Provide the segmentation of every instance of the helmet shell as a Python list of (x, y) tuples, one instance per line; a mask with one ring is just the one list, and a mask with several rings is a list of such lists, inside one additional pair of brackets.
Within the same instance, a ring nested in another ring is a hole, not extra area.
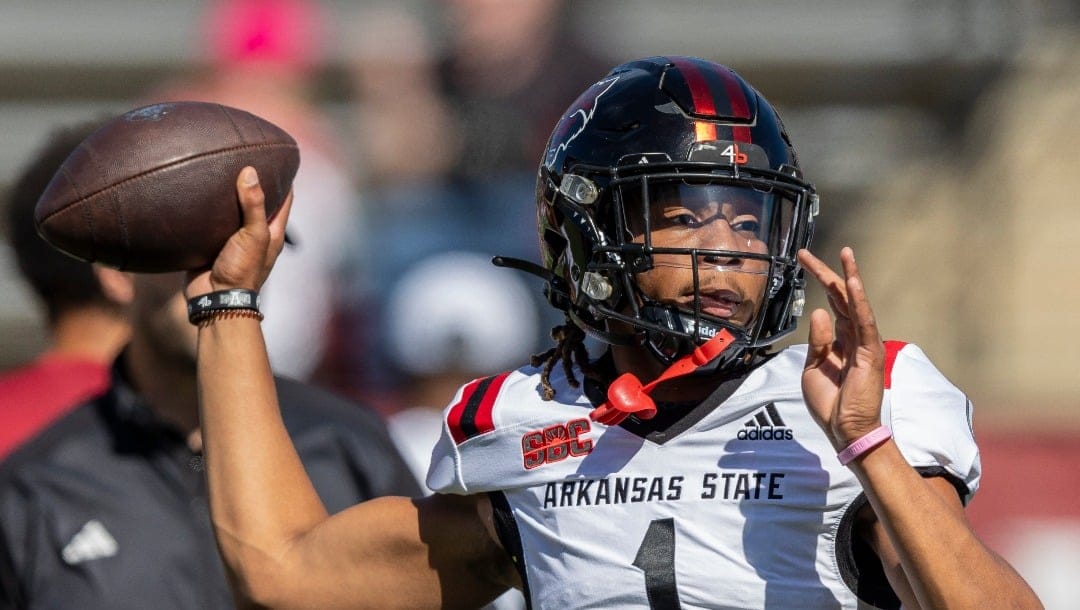
[[(747, 81), (726, 66), (692, 57), (654, 57), (623, 63), (586, 90), (568, 109), (553, 131), (540, 164), (536, 193), (541, 262), (554, 277), (547, 294), (553, 305), (567, 312), (571, 320), (593, 335), (605, 339), (603, 319), (615, 317), (633, 289), (634, 262), (611, 253), (619, 245), (614, 194), (626, 175), (647, 176), (654, 171), (689, 171), (722, 176), (726, 183), (780, 188), (799, 201), (793, 239), (774, 261), (773, 288), (759, 315), (760, 322), (741, 342), (751, 347), (767, 344), (794, 328), (792, 301), (803, 282), (794, 255), (799, 248), (809, 246), (816, 201), (812, 186), (803, 181), (795, 151), (776, 111)], [(583, 279), (589, 270), (603, 275), (612, 288), (611, 297), (597, 298), (582, 289)], [(637, 320), (630, 323), (655, 332), (655, 321)], [(686, 333), (676, 328), (671, 333), (685, 337)], [(691, 340), (680, 351), (693, 349)]]

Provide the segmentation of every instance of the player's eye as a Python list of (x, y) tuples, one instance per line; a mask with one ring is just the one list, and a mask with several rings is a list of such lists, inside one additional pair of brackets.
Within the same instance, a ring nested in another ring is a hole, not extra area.
[(760, 234), (761, 226), (760, 222), (755, 218), (748, 218), (746, 219), (737, 219), (730, 225), (733, 231), (743, 234), (750, 234), (756, 237)]
[(692, 210), (682, 206), (671, 206), (661, 210), (661, 223), (670, 226), (675, 226), (687, 228), (698, 228), (704, 224), (701, 218)]
[(688, 213), (683, 213), (672, 216), (669, 216), (668, 219), (675, 224), (689, 228), (698, 228), (703, 224), (695, 215)]

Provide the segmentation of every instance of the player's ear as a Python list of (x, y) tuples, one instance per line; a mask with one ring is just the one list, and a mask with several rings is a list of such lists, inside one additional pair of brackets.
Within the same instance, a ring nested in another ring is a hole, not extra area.
[(134, 298), (134, 277), (132, 273), (121, 271), (94, 263), (92, 267), (103, 292), (108, 299), (118, 305), (125, 306), (130, 305)]

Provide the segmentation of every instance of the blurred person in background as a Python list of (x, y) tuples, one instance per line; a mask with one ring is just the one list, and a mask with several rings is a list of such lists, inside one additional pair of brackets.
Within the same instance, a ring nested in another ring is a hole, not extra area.
[[(385, 298), (394, 282), (414, 263), (460, 247), (488, 255), (530, 256), (535, 246), (534, 214), (518, 203), (531, 201), (535, 184), (535, 162), (551, 125), (579, 91), (605, 72), (607, 65), (576, 38), (567, 3), (543, 0), (512, 2), (456, 0), (439, 4), (432, 24), (400, 4), (388, 4), (360, 13), (353, 28), (350, 73), (357, 114), (357, 131), (368, 214), (366, 240), (355, 240), (350, 255), (347, 299), (342, 308), (348, 331), (338, 359), (347, 384), (385, 404), (393, 403), (399, 381), (392, 367), (365, 355), (387, 349), (386, 328), (377, 322), (387, 318)], [(539, 314), (553, 325), (558, 316), (546, 308)], [(530, 277), (526, 280), (539, 292), (540, 284)], [(485, 219), (479, 231), (475, 221)]]
[[(390, 414), (387, 423), (389, 432), (425, 493), (430, 494), (425, 482), (433, 451), (442, 431), (442, 411), (448, 397), (464, 384), (495, 371), (513, 368), (525, 357), (538, 349), (540, 318), (531, 287), (511, 271), (494, 267), (488, 257), (473, 252), (449, 251), (421, 260), (408, 269), (391, 290), (386, 306), (384, 323), (388, 341), (385, 355), (397, 370), (402, 372), (400, 406)], [(526, 607), (521, 592), (510, 590), (485, 607), (490, 610), (507, 610)]]
[(509, 172), (523, 173), (531, 180), (551, 127), (557, 122), (562, 112), (581, 90), (605, 74), (611, 64), (582, 42), (571, 20), (571, 5), (563, 0), (447, 0), (442, 6), (448, 43), (440, 67), (442, 89), (459, 125), (461, 136), (460, 154), (455, 157), (454, 175), (482, 179)]
[(34, 209), (38, 198), (69, 153), (99, 125), (95, 121), (57, 131), (21, 172), (7, 196), (5, 204), (6, 228), (20, 274), (42, 305), (47, 327), (47, 350), (29, 363), (0, 374), (0, 460), (51, 423), (85, 400), (104, 391), (109, 383), (109, 366), (127, 340), (129, 327), (125, 305), (129, 293), (124, 285), (96, 275), (93, 267), (55, 250), (38, 235), (34, 220)]
[[(333, 123), (314, 101), (318, 71), (330, 36), (326, 10), (318, 0), (211, 0), (202, 18), (201, 43), (209, 62), (205, 70), (160, 85), (146, 95), (148, 101), (198, 100), (215, 102), (247, 110), (284, 128), (299, 143), (301, 162), (294, 183), (296, 202), (289, 236), (297, 242), (281, 260), (281, 274), (266, 286), (263, 296), (267, 317), (265, 325), (272, 363), (278, 373), (301, 379), (310, 379), (318, 373), (334, 328), (334, 314), (344, 253), (353, 241), (364, 241), (360, 202), (344, 159), (346, 149)], [(301, 334), (294, 331), (301, 326), (313, 332)]]
[(349, 84), (358, 162), (355, 170), (367, 189), (380, 190), (441, 181), (454, 165), (461, 146), (458, 126), (440, 87), (438, 70), (441, 47), (434, 39), (429, 26), (417, 12), (404, 3), (385, 3), (358, 10), (348, 27), (347, 48)]
[[(181, 288), (184, 273), (133, 274), (102, 268), (99, 272), (128, 287), (132, 338), (113, 364), (108, 392), (70, 411), (16, 451), (0, 467), (0, 607), (25, 609), (226, 608), (233, 606), (226, 575), (216, 551), (208, 512), (196, 380), (196, 328), (190, 323)], [(300, 381), (277, 378), (287, 430), (320, 499), (333, 512), (379, 495), (419, 494), (419, 489), (376, 413)]]
[(341, 341), (335, 342), (327, 364), (335, 386), (347, 392), (363, 395), (387, 414), (400, 407), (400, 372), (381, 358), (370, 358), (369, 353), (385, 353), (384, 299), (390, 287), (410, 265), (432, 253), (453, 248), (461, 202), (451, 196), (445, 178), (458, 152), (458, 129), (438, 85), (437, 68), (439, 49), (422, 17), (403, 3), (384, 3), (360, 10), (348, 27), (348, 70), (357, 158), (356, 168), (365, 196), (364, 239), (355, 239), (347, 247), (347, 271), (337, 315), (342, 324)]
[(493, 267), (489, 258), (473, 252), (449, 251), (420, 261), (406, 271), (390, 291), (383, 321), (388, 337), (386, 356), (403, 375), (403, 409), (397, 411), (388, 419), (388, 428), (420, 483), (424, 483), (430, 463), (431, 453), (442, 430), (442, 411), (448, 397), (464, 384), (492, 371), (510, 369), (539, 347), (540, 320), (530, 287), (512, 271)]

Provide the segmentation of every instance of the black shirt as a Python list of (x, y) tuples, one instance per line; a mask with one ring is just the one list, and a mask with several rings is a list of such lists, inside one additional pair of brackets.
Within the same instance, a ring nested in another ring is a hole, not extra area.
[[(164, 609), (229, 608), (233, 606), (211, 529), (201, 457), (191, 452), (180, 432), (156, 418), (115, 367), (113, 387), (107, 394), (80, 407), (42, 432), (0, 465), (0, 608)], [(305, 467), (329, 512), (336, 512), (362, 500), (384, 495), (419, 495), (418, 487), (375, 413), (315, 387), (284, 379), (276, 380), (283, 418)]]

